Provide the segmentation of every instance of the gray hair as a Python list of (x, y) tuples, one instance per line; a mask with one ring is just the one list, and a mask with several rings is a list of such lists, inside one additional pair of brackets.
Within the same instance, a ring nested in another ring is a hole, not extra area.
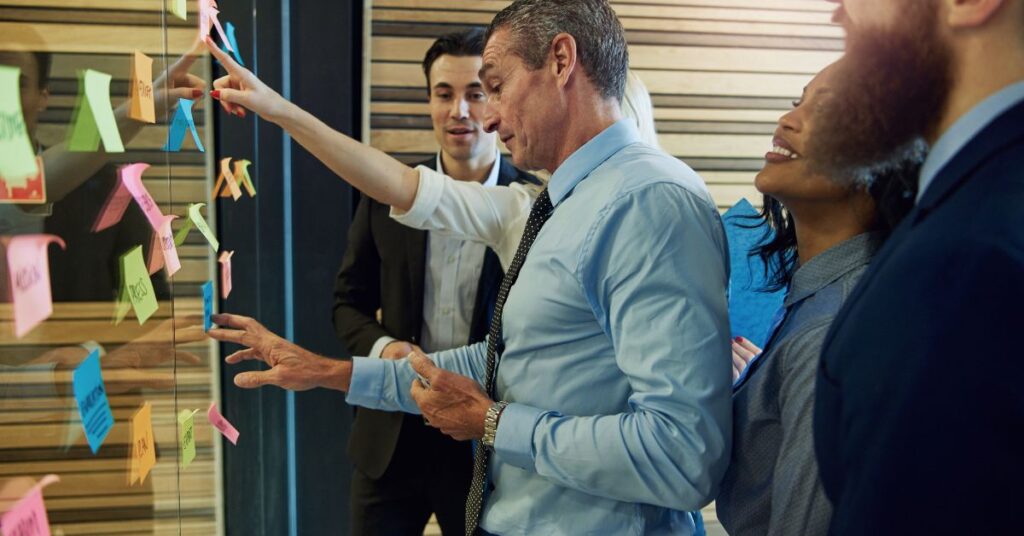
[(517, 0), (497, 14), (488, 28), (485, 43), (498, 29), (507, 28), (512, 34), (512, 52), (524, 60), (528, 68), (535, 70), (541, 68), (548, 59), (551, 44), (555, 36), (566, 32), (576, 40), (579, 61), (588, 78), (599, 90), (603, 97), (622, 101), (629, 61), (628, 52), (623, 27), (607, 0)]

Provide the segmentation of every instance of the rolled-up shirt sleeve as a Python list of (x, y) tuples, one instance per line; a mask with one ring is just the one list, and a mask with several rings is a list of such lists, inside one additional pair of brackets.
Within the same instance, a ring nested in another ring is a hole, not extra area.
[[(349, 404), (374, 409), (389, 411), (403, 411), (409, 413), (420, 414), (419, 410), (411, 396), (410, 390), (416, 374), (406, 359), (390, 360), (362, 357), (354, 357), (352, 375), (346, 400)], [(485, 373), (486, 341), (475, 344), (428, 355), (432, 361), (440, 368), (472, 378), (480, 384)]]
[(416, 197), (409, 211), (405, 212), (392, 208), (390, 215), (395, 221), (412, 228), (437, 232), (464, 240), (482, 243), (491, 248), (499, 255), (503, 268), (508, 269), (522, 235), (526, 220), (538, 191), (536, 187), (517, 183), (507, 186), (485, 186), (476, 182), (455, 180), (435, 170), (420, 165), (417, 169), (420, 176)]
[(593, 228), (580, 256), (577, 276), (599, 322), (612, 341), (618, 366), (627, 377), (633, 392), (628, 401), (629, 411), (613, 415), (576, 416), (511, 403), (502, 413), (494, 446), (502, 460), (582, 492), (623, 501), (662, 506), (678, 510), (696, 510), (713, 500), (728, 463), (731, 442), (730, 359), (726, 289), (728, 273), (724, 234), (714, 206), (677, 185), (656, 184), (628, 194), (617, 200)]

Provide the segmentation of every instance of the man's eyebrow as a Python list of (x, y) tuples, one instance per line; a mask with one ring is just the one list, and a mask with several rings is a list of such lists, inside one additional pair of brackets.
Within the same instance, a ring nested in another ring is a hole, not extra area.
[(439, 82), (435, 84), (434, 84), (433, 88), (436, 89), (453, 89), (453, 86), (446, 82)]
[(482, 82), (478, 81), (475, 81), (468, 84), (467, 83), (467, 87), (472, 88), (481, 88), (483, 87)]

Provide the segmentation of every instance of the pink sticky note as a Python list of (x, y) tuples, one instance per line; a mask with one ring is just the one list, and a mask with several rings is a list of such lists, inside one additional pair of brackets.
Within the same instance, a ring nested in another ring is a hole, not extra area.
[(222, 299), (227, 299), (232, 289), (232, 275), (231, 258), (235, 251), (223, 251), (219, 258), (219, 262), (221, 265), (221, 293)]
[(131, 194), (120, 180), (104, 204), (97, 219), (92, 228), (92, 232), (99, 232), (111, 227), (119, 222), (132, 199)]
[(122, 182), (136, 202), (142, 210), (153, 229), (158, 230), (165, 220), (164, 216), (142, 182), (142, 173), (151, 166), (145, 163), (136, 163), (119, 167), (119, 174)]
[(173, 276), (181, 267), (180, 261), (177, 253), (173, 234), (171, 228), (171, 222), (178, 217), (170, 214), (169, 216), (164, 216), (164, 222), (160, 225), (159, 230), (154, 230), (152, 238), (147, 266), (150, 275), (154, 274), (162, 268), (166, 267), (168, 276)]
[(207, 415), (208, 421), (228, 439), (232, 444), (236, 445), (240, 434), (238, 430), (217, 410), (216, 403), (212, 402), (209, 407)]
[(209, 34), (211, 29), (211, 24), (215, 27), (223, 45), (228, 51), (235, 52), (230, 41), (227, 37), (218, 19), (219, 11), (215, 0), (199, 0), (199, 8), (200, 32), (199, 36), (200, 40), (204, 40)]
[(48, 244), (56, 242), (62, 249), (66, 249), (64, 241), (55, 235), (35, 234), (1, 237), (6, 248), (9, 284), (14, 305), (16, 338), (21, 338), (52, 314), (52, 298), (50, 282), (48, 256)]
[(56, 475), (48, 475), (39, 482), (0, 518), (0, 535), (5, 536), (51, 536), (48, 518), (43, 500), (42, 488), (60, 480)]

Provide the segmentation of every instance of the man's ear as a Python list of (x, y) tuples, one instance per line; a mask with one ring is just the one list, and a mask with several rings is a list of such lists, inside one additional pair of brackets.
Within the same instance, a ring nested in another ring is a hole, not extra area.
[(1008, 2), (1004, 0), (944, 0), (947, 11), (946, 22), (951, 29), (974, 28), (982, 26), (989, 22)]
[(559, 33), (553, 39), (551, 45), (551, 65), (552, 73), (558, 81), (560, 87), (565, 87), (569, 82), (577, 66), (577, 48), (575, 38), (571, 35), (567, 33)]

